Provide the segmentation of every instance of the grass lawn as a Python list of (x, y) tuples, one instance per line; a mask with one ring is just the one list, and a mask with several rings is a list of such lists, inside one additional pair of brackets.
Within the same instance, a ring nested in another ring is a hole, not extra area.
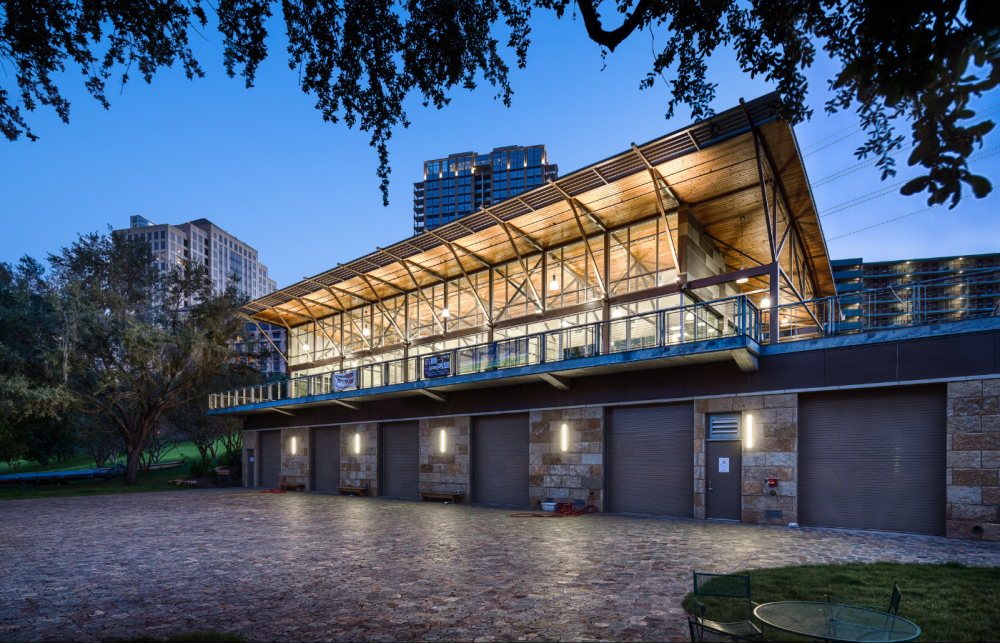
[[(155, 471), (146, 476), (140, 472), (137, 486), (123, 486), (124, 476), (105, 481), (101, 479), (76, 481), (63, 486), (44, 485), (35, 490), (20, 490), (12, 486), (0, 487), (0, 500), (95, 495), (157, 491), (181, 491), (189, 488), (167, 485), (167, 481), (188, 475), (188, 468)], [(82, 470), (95, 468), (93, 459), (86, 455), (78, 455), (58, 463), (54, 463), (47, 467), (42, 467), (36, 463), (23, 462), (17, 469), (6, 465), (0, 465), (0, 475), (20, 473)], [(180, 460), (185, 456), (191, 461), (200, 458), (197, 450), (191, 442), (184, 442), (176, 449), (166, 454), (162, 461), (169, 462)], [(124, 464), (125, 460), (123, 455), (119, 460)]]
[[(872, 605), (888, 605), (894, 581), (898, 582), (902, 593), (898, 615), (917, 624), (923, 631), (918, 641), (974, 641), (997, 640), (1000, 635), (1000, 567), (967, 567), (959, 563), (932, 564), (888, 562), (808, 565), (750, 571), (753, 601), (761, 604), (780, 601), (823, 601), (824, 593)], [(707, 603), (706, 618), (722, 622), (747, 621), (746, 602), (740, 607), (737, 599), (716, 599)], [(797, 641), (806, 639), (783, 633), (765, 626), (765, 638), (774, 641)], [(684, 608), (693, 613), (693, 594), (688, 594), (684, 601)]]
[[(61, 471), (72, 470), (83, 470), (96, 468), (93, 458), (85, 454), (80, 454), (57, 463), (53, 462), (48, 467), (43, 467), (35, 462), (21, 461), (20, 465), (16, 468), (0, 462), (0, 475), (4, 475), (20, 473)], [(184, 442), (179, 444), (177, 448), (167, 453), (161, 461), (168, 462), (180, 460), (186, 456), (189, 461), (200, 457), (196, 448), (191, 442)], [(126, 455), (122, 454), (118, 461), (124, 464)]]

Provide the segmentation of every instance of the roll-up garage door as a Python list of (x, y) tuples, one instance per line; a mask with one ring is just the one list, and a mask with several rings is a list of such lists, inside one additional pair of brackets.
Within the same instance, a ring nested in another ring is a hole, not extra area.
[(611, 411), (608, 452), (608, 506), (614, 512), (693, 517), (694, 467), (694, 428), (693, 405), (689, 403), (676, 405), (632, 408), (616, 408)]
[(313, 468), (314, 474), (313, 487), (315, 491), (335, 492), (340, 485), (340, 460), (341, 456), (340, 433), (339, 427), (314, 429), (313, 446)]
[(261, 486), (265, 488), (277, 488), (280, 481), (281, 459), (281, 431), (267, 431), (260, 434)]
[(406, 422), (387, 423), (383, 425), (382, 436), (383, 496), (406, 499), (419, 499), (419, 425), (417, 421)]
[(488, 416), (475, 419), (475, 500), (479, 503), (525, 507), (529, 505), (529, 418), (527, 414)]
[(866, 389), (799, 395), (798, 460), (799, 523), (812, 526), (890, 531), (940, 535), (945, 533), (946, 485), (946, 390), (944, 386), (915, 386), (884, 389)]

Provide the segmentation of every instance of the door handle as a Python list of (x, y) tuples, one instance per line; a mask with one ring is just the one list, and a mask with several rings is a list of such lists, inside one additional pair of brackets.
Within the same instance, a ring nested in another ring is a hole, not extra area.
[(712, 482), (709, 480), (707, 483), (708, 487), (707, 488), (708, 491), (710, 491), (714, 490), (712, 486)]

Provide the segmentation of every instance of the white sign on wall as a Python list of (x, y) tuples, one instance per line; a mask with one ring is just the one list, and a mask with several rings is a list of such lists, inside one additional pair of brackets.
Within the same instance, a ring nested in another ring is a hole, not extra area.
[(729, 466), (730, 458), (719, 458), (719, 473), (725, 473), (729, 472)]

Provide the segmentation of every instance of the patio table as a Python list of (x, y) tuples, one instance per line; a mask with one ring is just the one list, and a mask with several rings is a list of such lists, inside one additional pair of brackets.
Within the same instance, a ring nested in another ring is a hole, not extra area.
[(853, 606), (818, 602), (776, 602), (760, 605), (754, 611), (754, 615), (763, 623), (780, 630), (819, 640), (839, 642), (866, 642), (870, 641), (891, 642), (912, 641), (921, 634), (920, 628), (910, 621), (888, 613)]

